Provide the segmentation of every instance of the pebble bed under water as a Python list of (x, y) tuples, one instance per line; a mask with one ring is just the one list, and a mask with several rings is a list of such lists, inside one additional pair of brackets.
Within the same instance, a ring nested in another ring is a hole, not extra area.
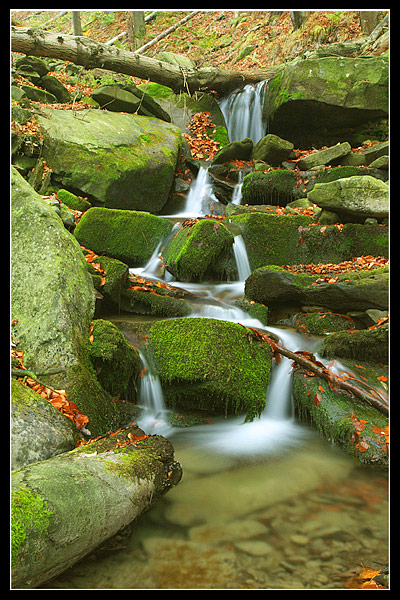
[(184, 473), (182, 481), (134, 524), (134, 528), (128, 541), (122, 539), (116, 548), (96, 552), (48, 584), (45, 588), (66, 589), (344, 589), (352, 575), (361, 573), (363, 566), (381, 567), (387, 562), (388, 530), (387, 478), (384, 473), (358, 468), (353, 459), (310, 432), (296, 448), (282, 455), (242, 461), (224, 454), (207, 452), (191, 443), (186, 435), (173, 441), (177, 458), (183, 465)]

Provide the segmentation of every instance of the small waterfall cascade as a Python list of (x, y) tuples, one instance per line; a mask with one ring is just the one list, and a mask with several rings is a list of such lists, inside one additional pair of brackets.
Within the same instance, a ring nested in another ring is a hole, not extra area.
[(238, 271), (239, 281), (244, 282), (251, 273), (251, 268), (249, 262), (246, 248), (244, 240), (242, 235), (236, 235), (234, 238), (233, 250), (235, 258)]
[(188, 194), (184, 211), (174, 216), (177, 217), (185, 217), (189, 218), (203, 216), (209, 212), (209, 208), (212, 202), (218, 202), (213, 192), (211, 183), (207, 168), (201, 166), (196, 178), (192, 183)]
[(242, 171), (239, 171), (239, 178), (238, 182), (235, 187), (232, 197), (232, 204), (239, 205), (241, 204), (242, 196), (243, 175)]
[(139, 349), (139, 353), (143, 366), (139, 392), (139, 406), (143, 410), (138, 421), (138, 425), (147, 433), (155, 433), (163, 435), (168, 435), (172, 433), (173, 428), (168, 424), (167, 420), (168, 410), (165, 405), (161, 383), (157, 374), (155, 374), (148, 359), (143, 351)]
[(230, 141), (236, 141), (241, 140), (247, 137), (251, 138), (255, 145), (265, 134), (265, 125), (263, 122), (263, 104), (266, 87), (268, 80), (258, 82), (255, 86), (249, 84), (241, 88), (234, 91), (220, 102), (220, 108), (224, 116), (227, 129)]

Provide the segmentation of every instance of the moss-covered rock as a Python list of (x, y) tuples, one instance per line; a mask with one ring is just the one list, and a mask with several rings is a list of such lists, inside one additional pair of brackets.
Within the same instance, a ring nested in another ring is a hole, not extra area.
[[(373, 168), (348, 165), (329, 168), (322, 168), (311, 171), (298, 171), (294, 172), (288, 169), (262, 170), (256, 170), (244, 177), (242, 189), (243, 199), (241, 203), (251, 205), (276, 205), (285, 206), (295, 201), (306, 197), (308, 193), (312, 192), (317, 184), (328, 183), (357, 176), (361, 181), (361, 177), (368, 176), (379, 180), (378, 185), (383, 181), (387, 181), (387, 176), (384, 171)], [(310, 201), (317, 202), (310, 196)], [(368, 184), (361, 182), (360, 186)], [(347, 181), (344, 185), (348, 185)]]
[(59, 189), (57, 193), (57, 198), (63, 203), (71, 209), (83, 212), (87, 210), (92, 206), (90, 202), (83, 198), (79, 197), (65, 189)]
[(116, 326), (110, 322), (102, 319), (94, 320), (92, 333), (93, 339), (90, 346), (90, 358), (95, 369), (97, 377), (103, 388), (111, 394), (114, 398), (121, 398), (133, 401), (136, 399), (135, 386), (135, 381), (141, 369), (141, 360), (138, 352), (134, 347), (127, 343), (126, 339)]
[[(347, 453), (356, 457), (361, 463), (386, 467), (388, 463), (388, 456), (384, 433), (388, 422), (388, 418), (376, 409), (344, 392), (340, 393), (332, 390), (326, 381), (318, 377), (306, 377), (303, 369), (295, 369), (293, 375), (293, 395), (295, 410), (300, 419), (308, 422), (327, 439), (339, 446)], [(368, 372), (369, 364), (363, 364), (364, 368), (361, 373), (364, 378)], [(358, 366), (353, 365), (355, 372)], [(374, 378), (376, 384), (376, 371)], [(360, 372), (360, 364), (357, 371)], [(381, 369), (380, 374), (384, 374)]]
[(300, 243), (301, 229), (310, 226), (312, 222), (312, 217), (301, 215), (280, 215), (254, 212), (230, 217), (232, 223), (239, 226), (246, 246), (249, 261), (252, 269), (268, 264), (282, 265), (308, 261), (298, 260), (302, 250), (302, 244)]
[(24, 365), (32, 370), (63, 369), (62, 373), (42, 377), (43, 381), (58, 389), (66, 389), (68, 400), (74, 402), (81, 412), (89, 417), (88, 428), (94, 436), (118, 427), (127, 422), (132, 406), (113, 402), (111, 397), (99, 384), (89, 358), (89, 326), (94, 314), (95, 294), (91, 278), (80, 247), (76, 240), (65, 228), (61, 220), (53, 210), (16, 171), (12, 168), (12, 252), (13, 256), (11, 282), (13, 331), (14, 340), (19, 342), (24, 354)]
[(389, 329), (387, 324), (373, 329), (353, 331), (343, 331), (335, 333), (325, 339), (320, 350), (320, 356), (344, 358), (359, 361), (388, 364), (389, 354)]
[(153, 118), (129, 114), (115, 113), (104, 110), (87, 110), (79, 112), (50, 109), (43, 109), (38, 119), (43, 137), (42, 155), (53, 172), (53, 176), (59, 183), (83, 196), (87, 196), (109, 208), (144, 210), (154, 213), (160, 212), (166, 203), (174, 180), (175, 170), (182, 143), (181, 131), (172, 124)]
[(338, 140), (338, 130), (357, 126), (370, 120), (388, 116), (388, 55), (383, 55), (378, 57), (331, 57), (298, 59), (286, 64), (275, 77), (270, 80), (266, 92), (266, 99), (264, 105), (264, 120), (269, 123), (269, 131), (278, 135), (294, 143), (295, 147), (304, 147), (304, 143), (309, 143), (321, 136), (327, 138), (331, 133)]
[(366, 224), (348, 223), (341, 227), (333, 225), (323, 228), (318, 224), (312, 225), (314, 219), (308, 216), (288, 214), (284, 215), (255, 212), (231, 216), (230, 221), (234, 224), (240, 226), (241, 232), (246, 245), (250, 265), (253, 269), (266, 265), (287, 265), (317, 263), (332, 263), (350, 260), (354, 257), (365, 255), (382, 256), (388, 257), (388, 227), (375, 224)]
[(245, 204), (268, 204), (285, 206), (288, 203), (295, 199), (294, 192), (297, 180), (296, 175), (293, 171), (286, 169), (277, 169), (265, 172), (261, 171), (255, 171), (247, 175), (243, 180), (242, 193), (242, 202)]
[(272, 165), (277, 166), (289, 157), (294, 147), (292, 143), (273, 134), (268, 134), (264, 137), (260, 139), (258, 143), (254, 146), (251, 158), (254, 160), (260, 160)]
[(227, 263), (233, 258), (233, 247), (234, 235), (222, 224), (212, 219), (203, 219), (189, 227), (183, 227), (167, 242), (163, 251), (163, 259), (168, 270), (180, 281), (197, 281), (207, 278), (211, 279), (215, 278), (219, 279), (226, 278)]
[(239, 141), (233, 141), (226, 145), (217, 152), (214, 157), (212, 161), (213, 165), (217, 164), (221, 164), (227, 162), (238, 159), (241, 160), (250, 160), (253, 147), (253, 142), (250, 137)]
[(189, 315), (191, 311), (190, 305), (183, 299), (170, 296), (167, 291), (157, 287), (157, 290), (148, 291), (129, 289), (122, 290), (119, 305), (120, 310), (131, 313), (143, 315), (149, 315), (165, 317), (183, 317)]
[(74, 235), (81, 245), (92, 250), (98, 254), (104, 254), (125, 262), (130, 266), (141, 266), (146, 263), (159, 243), (172, 229), (172, 223), (166, 219), (141, 211), (116, 210), (98, 207), (92, 207), (81, 218), (75, 230)]
[(388, 217), (389, 211), (389, 188), (387, 184), (371, 176), (355, 176), (338, 180), (328, 183), (317, 183), (311, 192), (306, 195), (309, 199), (320, 207), (326, 209), (331, 210), (339, 214), (352, 215), (364, 218), (369, 217), (375, 217), (379, 219)]
[(280, 323), (279, 324), (291, 326), (312, 335), (320, 336), (339, 331), (346, 331), (354, 328), (354, 324), (353, 319), (346, 315), (342, 315), (330, 312), (319, 311), (321, 312), (297, 313)]
[(161, 380), (167, 405), (173, 408), (192, 410), (202, 409), (224, 414), (233, 413), (238, 414), (245, 413), (248, 420), (260, 415), (265, 406), (265, 396), (270, 374), (271, 362), (271, 351), (268, 345), (259, 342), (248, 329), (234, 323), (212, 319), (188, 318), (156, 322), (151, 328), (148, 341), (148, 349), (150, 357)]
[(386, 309), (388, 305), (388, 268), (384, 267), (371, 271), (365, 271), (342, 273), (337, 276), (337, 281), (329, 283), (325, 282), (317, 283), (318, 276), (291, 272), (279, 266), (267, 266), (254, 270), (246, 281), (245, 288), (246, 298), (270, 306), (275, 306), (280, 304), (292, 306), (315, 305), (328, 308), (334, 312), (343, 313), (356, 310), (363, 311), (371, 308)]

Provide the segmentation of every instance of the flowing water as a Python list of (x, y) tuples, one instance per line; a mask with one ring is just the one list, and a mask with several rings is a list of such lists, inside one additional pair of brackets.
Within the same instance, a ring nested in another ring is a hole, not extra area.
[(230, 142), (244, 139), (248, 137), (252, 139), (255, 145), (265, 134), (266, 128), (262, 118), (263, 106), (263, 102), (267, 81), (263, 81), (254, 85), (247, 85), (235, 91), (220, 102), (220, 108), (224, 116)]
[[(120, 540), (114, 548), (94, 553), (44, 587), (56, 589), (345, 589), (354, 574), (360, 573), (364, 565), (379, 568), (387, 562), (388, 534), (387, 475), (381, 472), (359, 467), (357, 462), (298, 422), (293, 413), (291, 386), (291, 361), (283, 357), (279, 364), (274, 363), (266, 396), (266, 407), (259, 419), (245, 424), (243, 417), (213, 419), (209, 424), (179, 429), (170, 425), (159, 379), (143, 350), (139, 350), (146, 373), (141, 379), (140, 404), (143, 410), (138, 423), (147, 434), (162, 434), (173, 442), (176, 459), (183, 464), (183, 477), (181, 482), (133, 524), (133, 532)], [(289, 328), (265, 326), (231, 303), (243, 296), (245, 279), (251, 274), (243, 237), (239, 235), (234, 238), (234, 250), (239, 276), (235, 282), (180, 283), (163, 269), (160, 256), (161, 243), (146, 266), (132, 271), (151, 279), (165, 281), (189, 291), (194, 298), (191, 317), (223, 319), (262, 329), (278, 337), (282, 345), (293, 351), (300, 349), (314, 351), (320, 339), (303, 335)], [(206, 168), (201, 169), (190, 191), (183, 217), (198, 217), (208, 213), (207, 204), (212, 192)], [(238, 126), (232, 119), (243, 105), (243, 96), (252, 98), (254, 112), (262, 85), (234, 94), (223, 103), (225, 112), (230, 110), (230, 135), (235, 136)], [(250, 118), (242, 119), (257, 138), (253, 130), (261, 129), (259, 112), (257, 124), (249, 123)]]

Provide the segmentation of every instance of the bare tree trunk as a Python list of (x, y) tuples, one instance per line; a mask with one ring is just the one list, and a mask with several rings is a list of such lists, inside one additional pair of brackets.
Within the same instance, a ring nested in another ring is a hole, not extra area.
[(133, 49), (140, 48), (143, 44), (146, 29), (145, 26), (144, 11), (137, 11), (132, 11), (133, 20), (133, 24), (134, 44), (135, 48)]
[(214, 67), (184, 70), (180, 67), (114, 47), (99, 43), (83, 36), (74, 36), (47, 32), (37, 29), (17, 27), (12, 26), (11, 31), (11, 50), (35, 56), (50, 57), (72, 62), (90, 69), (101, 68), (155, 82), (170, 87), (176, 92), (188, 90), (192, 93), (197, 90), (214, 90), (221, 93), (225, 93), (249, 83), (255, 83), (272, 77), (280, 71), (280, 67), (242, 72), (215, 68)]
[(81, 36), (82, 34), (81, 20), (80, 15), (80, 11), (72, 11), (73, 30), (73, 34), (76, 36)]

